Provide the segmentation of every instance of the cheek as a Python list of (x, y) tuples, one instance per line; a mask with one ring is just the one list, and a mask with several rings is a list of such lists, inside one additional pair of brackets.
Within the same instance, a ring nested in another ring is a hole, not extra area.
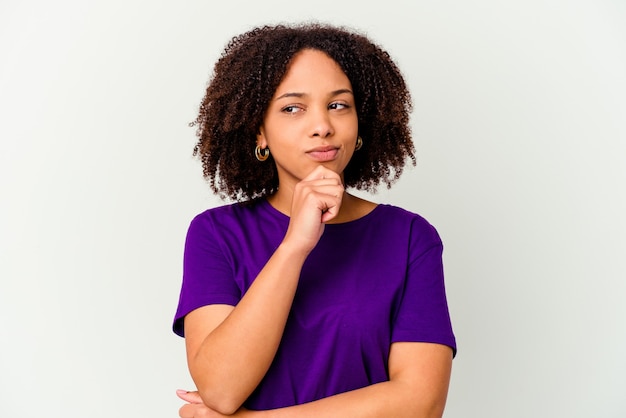
[(348, 130), (351, 130), (355, 132), (358, 132), (358, 117), (356, 113), (354, 113), (351, 117), (344, 119), (343, 124), (344, 122), (344, 128)]
[(344, 128), (346, 133), (351, 137), (353, 137), (355, 141), (358, 135), (359, 130), (358, 127), (358, 122), (356, 119), (350, 123), (346, 124)]
[(292, 138), (297, 130), (293, 123), (277, 123), (275, 122), (270, 125), (266, 125), (264, 131), (264, 137), (270, 147), (273, 144), (282, 144), (288, 142), (289, 138)]

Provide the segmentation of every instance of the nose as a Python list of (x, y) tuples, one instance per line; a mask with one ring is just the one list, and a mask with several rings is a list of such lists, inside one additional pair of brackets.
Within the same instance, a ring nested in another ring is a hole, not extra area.
[(326, 138), (334, 134), (334, 130), (330, 116), (328, 112), (328, 109), (324, 108), (317, 111), (310, 112), (311, 118), (311, 137), (317, 137)]

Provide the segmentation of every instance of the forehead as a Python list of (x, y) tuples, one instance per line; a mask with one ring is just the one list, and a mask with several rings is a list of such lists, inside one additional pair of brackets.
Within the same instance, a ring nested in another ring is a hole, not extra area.
[(279, 95), (292, 90), (304, 93), (308, 93), (311, 90), (322, 90), (326, 89), (330, 91), (341, 89), (351, 89), (351, 85), (350, 81), (337, 62), (325, 53), (321, 51), (310, 49), (306, 49), (299, 52), (294, 56), (287, 69), (286, 73), (278, 87), (275, 93)]

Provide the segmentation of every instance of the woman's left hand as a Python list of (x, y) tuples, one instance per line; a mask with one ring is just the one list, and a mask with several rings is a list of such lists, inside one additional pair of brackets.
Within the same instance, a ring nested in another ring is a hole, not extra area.
[(179, 410), (179, 414), (180, 418), (216, 418), (233, 417), (244, 418), (256, 416), (255, 412), (240, 408), (234, 415), (224, 415), (211, 409), (204, 404), (198, 392), (194, 391), (189, 392), (184, 390), (177, 390), (176, 392), (177, 396), (188, 403), (182, 406)]

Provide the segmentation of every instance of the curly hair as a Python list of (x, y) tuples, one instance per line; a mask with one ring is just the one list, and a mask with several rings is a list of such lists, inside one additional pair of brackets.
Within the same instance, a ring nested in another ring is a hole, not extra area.
[(231, 39), (215, 66), (196, 119), (191, 125), (196, 127), (198, 140), (193, 153), (202, 160), (203, 173), (213, 191), (222, 198), (244, 201), (272, 195), (278, 189), (278, 174), (271, 156), (267, 162), (258, 162), (254, 155), (256, 137), (271, 99), (285, 75), (294, 56), (303, 49), (321, 50), (338, 63), (352, 84), (357, 111), (359, 135), (363, 138), (363, 147), (354, 155), (343, 173), (345, 186), (373, 192), (382, 181), (389, 187), (399, 178), (408, 159), (416, 163), (409, 123), (409, 114), (412, 109), (410, 94), (400, 71), (387, 53), (363, 35), (337, 27), (319, 24), (303, 24), (294, 26), (269, 26), (259, 27)]

